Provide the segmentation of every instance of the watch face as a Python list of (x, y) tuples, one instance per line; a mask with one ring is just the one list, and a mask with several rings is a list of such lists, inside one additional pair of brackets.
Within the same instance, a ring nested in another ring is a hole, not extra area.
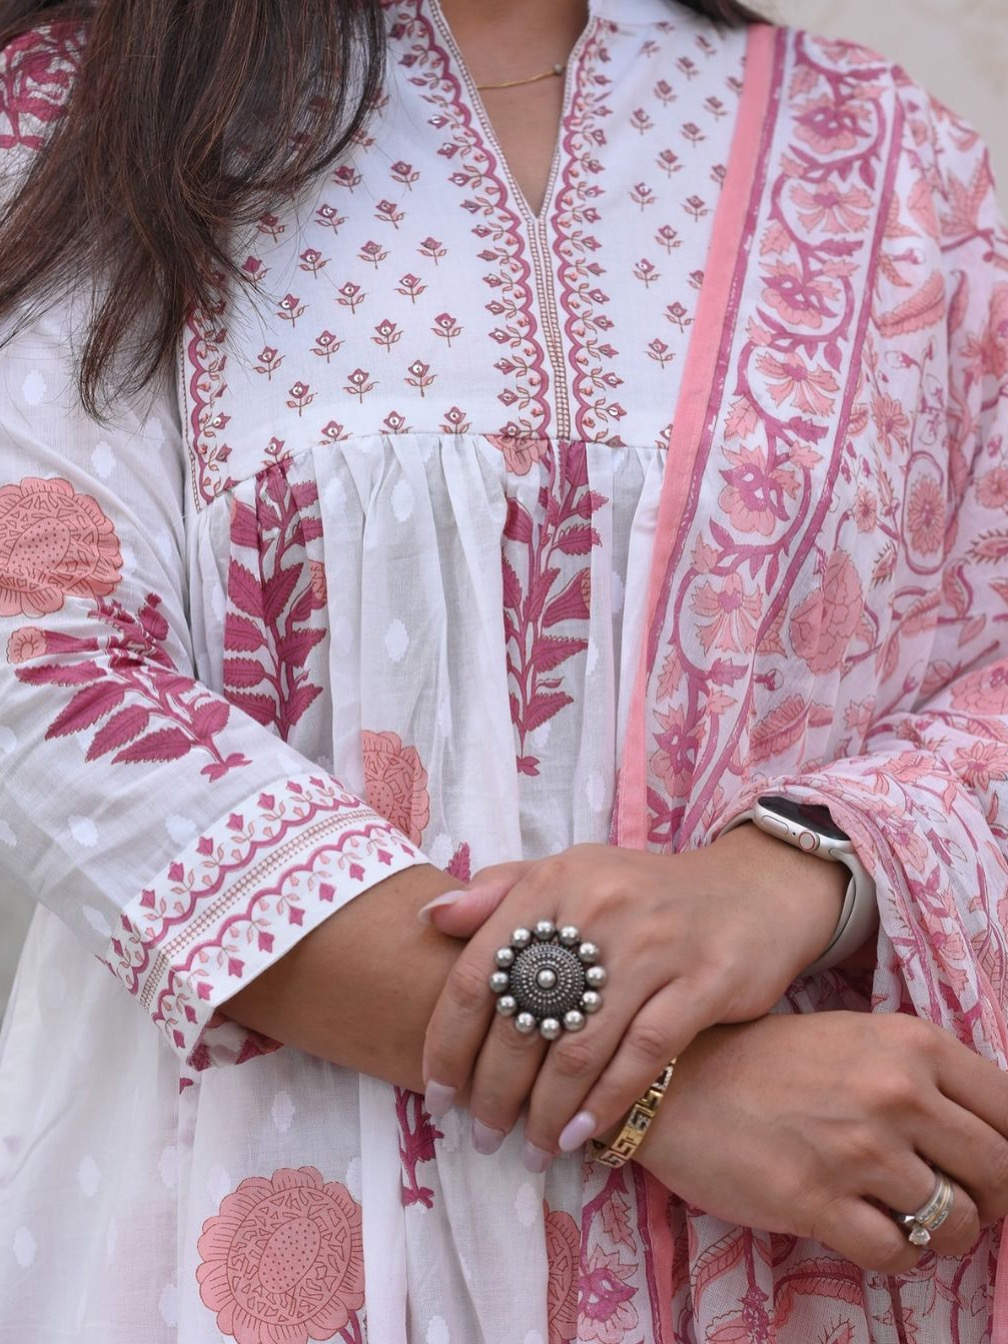
[(807, 827), (829, 838), (840, 840), (849, 840), (847, 834), (836, 825), (826, 807), (821, 805), (802, 804), (786, 798), (774, 795), (764, 795), (757, 798), (760, 804), (796, 823)]

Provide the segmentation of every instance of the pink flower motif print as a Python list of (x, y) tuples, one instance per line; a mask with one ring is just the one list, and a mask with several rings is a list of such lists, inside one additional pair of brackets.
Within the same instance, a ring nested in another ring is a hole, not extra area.
[(539, 437), (512, 435), (487, 435), (489, 441), (502, 452), (508, 471), (524, 476), (529, 472), (532, 466), (542, 460), (548, 450), (548, 441)]
[(307, 1344), (311, 1340), (329, 1340), (347, 1324), (364, 1303), (364, 1272), (361, 1209), (343, 1184), (324, 1181), (315, 1167), (277, 1169), (272, 1178), (249, 1177), (222, 1201), (218, 1215), (206, 1220), (197, 1247), (201, 1260), (196, 1272), (202, 1302), (217, 1315), (217, 1329), (240, 1344)]
[(845, 104), (827, 95), (807, 105), (797, 118), (796, 137), (811, 147), (816, 154), (827, 155), (853, 150), (858, 147), (858, 141), (867, 139), (867, 133), (859, 118), (852, 102)]
[(46, 651), (45, 632), (36, 626), (24, 626), (14, 631), (9, 638), (6, 651), (8, 664), (20, 664), (43, 655)]
[(576, 1339), (578, 1331), (577, 1293), (577, 1274), (580, 1239), (577, 1225), (571, 1215), (561, 1210), (551, 1210), (545, 1202), (543, 1206), (548, 1269), (547, 1306), (548, 1344), (569, 1344)]
[(580, 1316), (578, 1338), (583, 1341), (597, 1341), (601, 1344), (621, 1344), (628, 1332), (634, 1330), (638, 1322), (638, 1313), (632, 1302), (635, 1291), (632, 1281), (636, 1273), (636, 1266), (632, 1263), (622, 1263), (618, 1253), (608, 1254), (598, 1245), (582, 1268), (579, 1306)]
[(751, 650), (755, 644), (757, 623), (761, 614), (761, 602), (758, 592), (746, 593), (743, 579), (737, 571), (732, 571), (719, 583), (708, 582), (697, 589), (692, 598), (692, 610), (701, 618), (696, 629), (705, 653), (710, 653), (712, 648), (738, 653)]
[(719, 496), (719, 506), (728, 516), (733, 527), (744, 533), (756, 533), (765, 537), (772, 535), (779, 523), (787, 517), (786, 500), (799, 496), (801, 488), (798, 476), (791, 466), (779, 464), (769, 471), (766, 449), (758, 445), (753, 447), (741, 446), (736, 450), (725, 448), (724, 457), (732, 465), (720, 473), (727, 484)]
[(906, 523), (911, 546), (921, 555), (934, 555), (942, 549), (945, 526), (945, 499), (937, 482), (931, 478), (918, 479), (911, 489), (906, 514)]
[(1008, 677), (1002, 665), (996, 664), (968, 674), (955, 683), (951, 691), (952, 706), (956, 710), (983, 715), (995, 716), (1008, 714)]
[(862, 232), (866, 229), (874, 204), (872, 197), (863, 188), (854, 187), (841, 191), (834, 183), (826, 182), (813, 187), (796, 185), (792, 192), (792, 199), (799, 208), (800, 221), (809, 232), (823, 231), (830, 235)]
[(970, 339), (966, 347), (967, 356), (982, 375), (1003, 378), (1008, 372), (1008, 283), (995, 286), (992, 297), (989, 324), (981, 337)]
[(28, 478), (0, 489), (0, 616), (41, 616), (59, 611), (67, 596), (105, 597), (116, 587), (122, 562), (118, 539), (112, 524), (92, 497), (76, 493), (68, 480)]
[(800, 325), (819, 331), (825, 319), (835, 317), (840, 293), (838, 285), (823, 275), (809, 279), (796, 264), (780, 262), (770, 266), (764, 291), (764, 301), (779, 313), (787, 325)]
[(392, 731), (374, 732), (363, 730), (362, 736), (366, 799), (369, 805), (416, 844), (420, 844), (422, 833), (429, 821), (429, 797), (427, 789), (427, 775), (415, 747), (404, 747), (398, 734)]
[(830, 394), (839, 392), (839, 383), (832, 373), (822, 368), (808, 367), (796, 353), (781, 359), (764, 353), (756, 361), (757, 367), (768, 377), (770, 394), (778, 408), (788, 401), (798, 410), (811, 415), (820, 416), (830, 414), (836, 398)]
[(794, 652), (806, 662), (811, 671), (818, 674), (834, 671), (841, 665), (849, 642), (858, 626), (863, 608), (864, 598), (857, 570), (847, 554), (836, 550), (827, 563), (819, 588), (802, 601), (791, 617), (789, 632)]

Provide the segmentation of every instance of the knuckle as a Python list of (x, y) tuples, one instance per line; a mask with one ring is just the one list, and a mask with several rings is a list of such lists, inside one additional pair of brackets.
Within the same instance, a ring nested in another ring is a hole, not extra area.
[(450, 995), (453, 1005), (466, 1014), (478, 1014), (485, 1011), (490, 1005), (490, 991), (487, 975), (483, 968), (472, 963), (463, 961), (455, 967), (451, 974), (450, 987)]
[(939, 1240), (943, 1251), (949, 1254), (963, 1255), (973, 1246), (979, 1235), (980, 1227), (977, 1209), (972, 1203), (966, 1204), (960, 1200), (953, 1208), (934, 1240)]
[(564, 1079), (581, 1079), (593, 1075), (597, 1071), (598, 1063), (596, 1053), (588, 1042), (578, 1039), (560, 1041), (555, 1044), (550, 1052), (553, 1066), (558, 1076)]
[(625, 1037), (625, 1047), (635, 1057), (649, 1064), (666, 1060), (669, 1044), (667, 1033), (657, 1024), (643, 1022), (632, 1024)]
[(1008, 1144), (998, 1141), (985, 1161), (985, 1169), (989, 1176), (985, 1202), (989, 1206), (996, 1208), (999, 1214), (1008, 1211)]

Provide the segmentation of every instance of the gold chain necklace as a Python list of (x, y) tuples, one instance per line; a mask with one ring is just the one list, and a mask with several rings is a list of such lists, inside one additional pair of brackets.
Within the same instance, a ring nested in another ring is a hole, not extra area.
[(561, 64), (557, 63), (551, 69), (526, 79), (522, 79), (500, 83), (487, 84), (475, 86), (478, 91), (512, 88), (537, 82), (547, 79), (564, 75), (567, 67), (565, 63)]

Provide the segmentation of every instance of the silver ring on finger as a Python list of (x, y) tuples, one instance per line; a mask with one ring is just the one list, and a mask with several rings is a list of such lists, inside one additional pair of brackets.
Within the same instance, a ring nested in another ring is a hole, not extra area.
[(904, 1229), (911, 1244), (921, 1247), (927, 1246), (931, 1240), (931, 1234), (939, 1229), (950, 1215), (955, 1195), (951, 1181), (944, 1173), (936, 1169), (934, 1189), (926, 1203), (913, 1213), (895, 1215), (897, 1223)]
[(537, 1031), (546, 1040), (553, 1041), (565, 1031), (580, 1031), (585, 1025), (588, 1016), (600, 1010), (603, 1001), (601, 991), (607, 980), (606, 970), (600, 963), (600, 949), (593, 942), (583, 939), (577, 926), (563, 925), (558, 929), (552, 920), (542, 919), (531, 929), (523, 927), (514, 930), (508, 945), (497, 949), (495, 956), (496, 968), (489, 978), (489, 987), (497, 997), (496, 1008), (501, 1016), (513, 1018), (517, 1032), (529, 1035)]

